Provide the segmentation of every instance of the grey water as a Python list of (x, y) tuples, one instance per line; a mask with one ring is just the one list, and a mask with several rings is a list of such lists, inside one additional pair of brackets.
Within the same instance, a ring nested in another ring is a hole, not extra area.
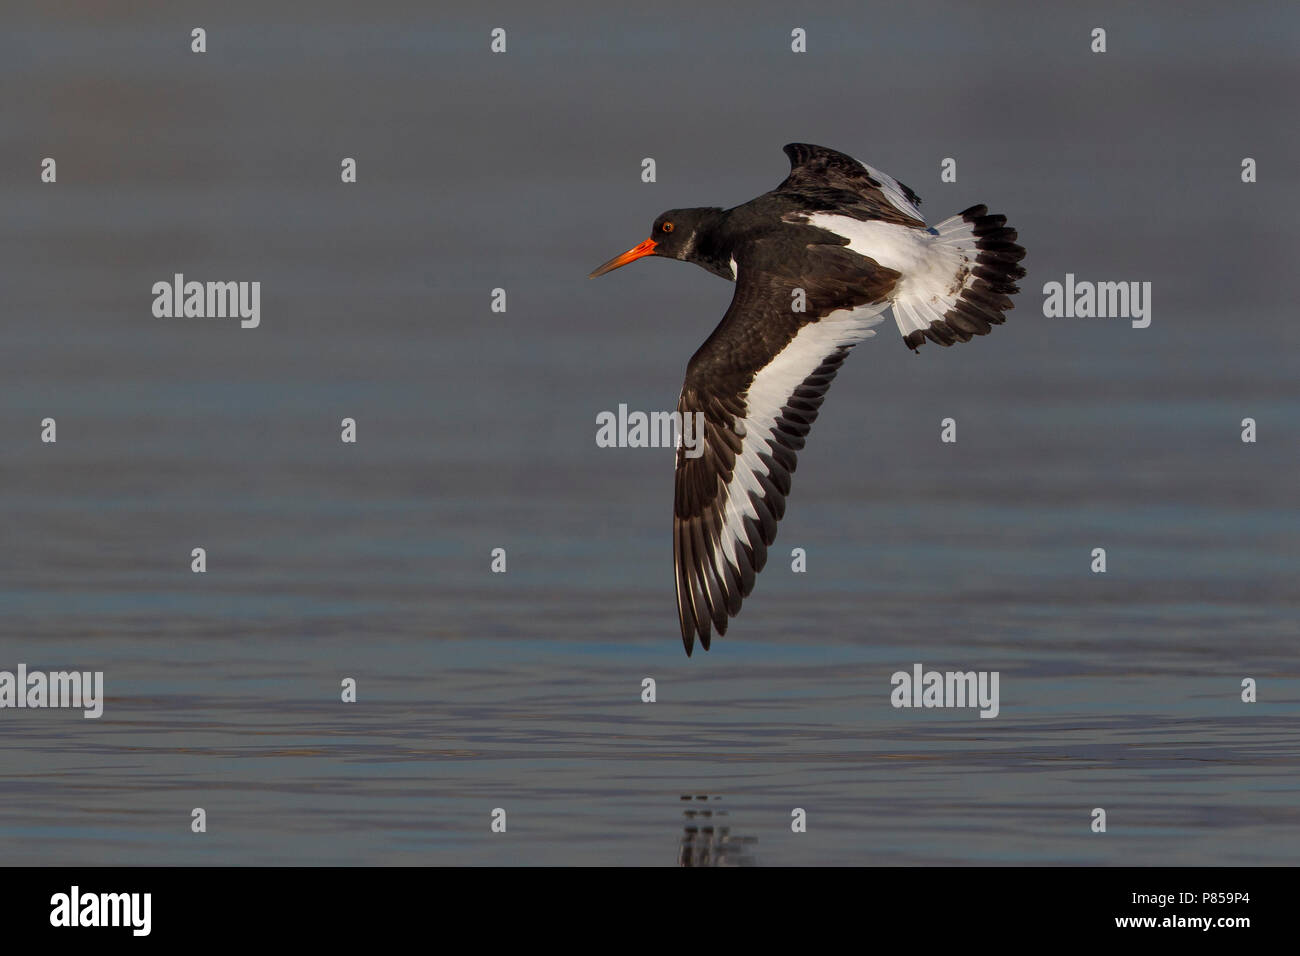
[[(721, 864), (1290, 864), (1300, 857), (1297, 438), (1296, 10), (1294, 6), (950, 4), (677, 6), (237, 3), (9, 5), (0, 37), (0, 305), (0, 669), (103, 670), (105, 712), (0, 709), (0, 862), (7, 864)], [(1029, 274), (1006, 325), (969, 344), (911, 354), (888, 322), (846, 363), (813, 430), (769, 564), (728, 634), (688, 660), (677, 633), (671, 564), (672, 451), (595, 445), (599, 411), (674, 408), (686, 362), (728, 306), (730, 286), (692, 266), (650, 259), (589, 283), (591, 268), (638, 242), (664, 208), (743, 203), (785, 177), (787, 141), (816, 142), (849, 152), (911, 185), (933, 222), (981, 202), (1019, 228)], [(891, 707), (891, 674), (913, 667), (1000, 673), (1000, 713)], [(260, 327), (225, 319), (154, 318), (151, 286), (173, 277), (262, 283)], [(1042, 284), (1076, 278), (1152, 282), (1152, 321), (1043, 317)], [(1094, 26), (1108, 29), (1107, 53), (1089, 51)], [(189, 52), (193, 27), (207, 29), (207, 53)], [(807, 30), (808, 53), (790, 52), (792, 28)], [(358, 182), (340, 182), (342, 158), (357, 159)], [(496, 26), (507, 29), (507, 53), (488, 51)], [(340, 442), (341, 419), (356, 419), (357, 443)], [(57, 183), (39, 181), (45, 156), (57, 159)], [(1241, 182), (1242, 158), (1257, 160), (1258, 182)], [(207, 550), (207, 573), (190, 572), (193, 548)], [(942, 419), (956, 420), (957, 442), (939, 442)], [(942, 159), (956, 159), (957, 182), (940, 182)], [(57, 443), (40, 441), (43, 418), (57, 421)]]

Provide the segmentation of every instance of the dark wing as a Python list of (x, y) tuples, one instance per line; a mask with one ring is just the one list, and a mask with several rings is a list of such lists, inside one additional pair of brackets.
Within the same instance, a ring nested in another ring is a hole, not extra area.
[[(689, 656), (696, 636), (707, 651), (713, 628), (721, 635), (753, 587), (784, 512), (797, 457), (836, 371), (854, 345), (873, 334), (899, 275), (835, 244), (817, 244), (820, 230), (808, 229), (811, 242), (802, 252), (761, 269), (750, 264), (757, 259), (769, 263), (777, 257), (760, 255), (764, 239), (738, 253), (739, 275), (731, 305), (718, 327), (690, 361), (678, 406), (683, 419), (684, 440), (676, 452), (674, 542), (677, 599), (683, 643)], [(794, 311), (796, 289), (805, 292), (805, 312)]]
[(835, 150), (808, 144), (789, 144), (783, 147), (791, 162), (791, 173), (776, 189), (777, 193), (795, 194), (811, 211), (824, 209), (866, 220), (877, 220), (924, 228), (924, 219), (919, 210), (920, 198), (910, 188), (878, 170)]

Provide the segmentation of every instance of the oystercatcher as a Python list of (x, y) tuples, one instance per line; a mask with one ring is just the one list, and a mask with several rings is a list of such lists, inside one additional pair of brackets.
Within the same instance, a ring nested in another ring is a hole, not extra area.
[(832, 149), (806, 144), (785, 145), (792, 171), (777, 188), (736, 208), (675, 208), (656, 217), (650, 238), (592, 271), (591, 279), (646, 256), (681, 259), (737, 284), (733, 299), (721, 322), (689, 362), (677, 411), (704, 414), (704, 453), (692, 458), (678, 448), (675, 477), (674, 544), (677, 601), (683, 643), (689, 657), (696, 635), (708, 651), (713, 628), (721, 635), (751, 592), (784, 511), (797, 458), (832, 381), (852, 347), (871, 336), (889, 308), (905, 343), (914, 351), (927, 340), (945, 347), (988, 333), (1011, 307), (1025, 252), (1004, 217), (979, 204), (930, 228), (925, 224), (915, 192), (884, 173)]

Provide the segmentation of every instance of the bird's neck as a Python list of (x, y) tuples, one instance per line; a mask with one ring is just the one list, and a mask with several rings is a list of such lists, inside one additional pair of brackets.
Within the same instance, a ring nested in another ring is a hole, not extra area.
[(686, 253), (683, 258), (698, 265), (710, 272), (727, 279), (733, 279), (731, 263), (734, 244), (725, 226), (725, 213), (721, 208), (708, 210), (697, 225), (693, 233)]

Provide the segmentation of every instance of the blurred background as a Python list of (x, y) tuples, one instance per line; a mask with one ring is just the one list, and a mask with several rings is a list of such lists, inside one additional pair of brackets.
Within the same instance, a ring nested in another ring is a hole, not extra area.
[[(97, 722), (68, 710), (0, 711), (0, 856), (6, 863), (319, 864), (1241, 864), (1294, 862), (1299, 848), (1296, 493), (1297, 9), (1293, 4), (1094, 3), (1072, 13), (1039, 4), (431, 4), (377, 3), (7, 3), (0, 38), (0, 295), (5, 333), (0, 351), (0, 668), (104, 670), (108, 701)], [(595, 446), (599, 411), (673, 409), (687, 361), (727, 308), (731, 286), (699, 269), (653, 259), (588, 283), (590, 269), (639, 241), (664, 208), (743, 203), (784, 179), (788, 141), (821, 143), (865, 160), (915, 188), (932, 223), (981, 202), (1019, 229), (1029, 275), (1006, 325), (964, 346), (907, 351), (889, 320), (842, 370), (812, 434), (768, 568), (728, 635), (688, 661), (678, 638), (671, 566), (672, 451)], [(1002, 714), (891, 708), (889, 676), (916, 662), (941, 670), (999, 670)], [(151, 286), (180, 272), (188, 279), (261, 281), (261, 321), (153, 318)], [(1042, 317), (1043, 282), (1077, 279), (1152, 282), (1152, 323)], [(1240, 703), (1242, 678), (1259, 681), (1259, 704)], [(942, 418), (957, 419), (957, 444), (939, 443)], [(1092, 808), (1108, 810), (1108, 833), (1089, 832)], [(507, 834), (488, 832), (494, 807), (508, 810)], [(339, 702), (342, 678), (357, 679), (358, 703)], [(506, 549), (508, 573), (489, 573), (491, 549)], [(793, 807), (808, 810), (808, 833), (790, 833)], [(40, 182), (42, 158), (57, 159), (58, 184)], [(342, 158), (357, 159), (358, 183), (340, 183)], [(207, 549), (208, 573), (190, 573), (192, 548)], [(1107, 549), (1107, 574), (1090, 573), (1092, 548)], [(357, 444), (339, 441), (342, 418), (357, 419)], [(492, 28), (506, 29), (507, 53), (488, 52)], [(57, 445), (39, 441), (44, 417), (58, 421)], [(1241, 183), (1242, 158), (1258, 161), (1258, 183)], [(207, 810), (207, 833), (189, 832), (193, 807)], [(207, 53), (190, 53), (192, 28), (207, 30)], [(1242, 418), (1258, 421), (1258, 443), (1240, 441)], [(790, 573), (793, 547), (807, 550), (807, 573)], [(642, 678), (656, 678), (658, 702), (641, 703)], [(1107, 53), (1090, 52), (1092, 28), (1107, 30)], [(793, 28), (807, 30), (807, 54), (790, 52)], [(644, 157), (656, 159), (657, 183), (640, 182)], [(939, 181), (945, 157), (957, 159), (957, 182)]]

